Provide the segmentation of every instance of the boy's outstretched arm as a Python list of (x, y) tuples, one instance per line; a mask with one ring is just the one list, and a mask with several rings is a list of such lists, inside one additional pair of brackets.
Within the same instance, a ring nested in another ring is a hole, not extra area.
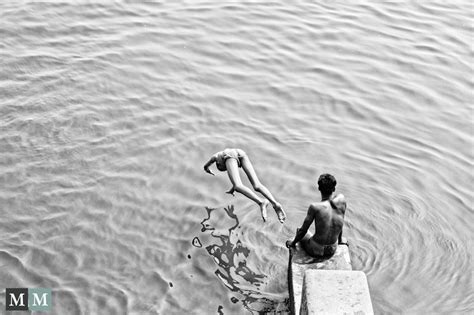
[(214, 174), (209, 168), (212, 164), (216, 162), (217, 158), (216, 155), (214, 155), (205, 163), (204, 167), (204, 171), (212, 175), (214, 175)]

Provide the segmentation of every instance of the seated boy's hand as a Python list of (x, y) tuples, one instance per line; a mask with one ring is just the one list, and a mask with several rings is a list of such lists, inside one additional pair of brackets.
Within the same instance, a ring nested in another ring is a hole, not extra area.
[(349, 244), (346, 238), (344, 237), (342, 237), (341, 240), (342, 241), (337, 244), (345, 245), (349, 246)]

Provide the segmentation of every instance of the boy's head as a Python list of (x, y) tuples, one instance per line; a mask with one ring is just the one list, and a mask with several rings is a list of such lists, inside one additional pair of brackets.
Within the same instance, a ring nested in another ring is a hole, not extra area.
[(326, 173), (321, 175), (318, 180), (318, 184), (320, 192), (324, 195), (330, 195), (333, 191), (334, 193), (335, 189), (337, 182), (334, 176)]

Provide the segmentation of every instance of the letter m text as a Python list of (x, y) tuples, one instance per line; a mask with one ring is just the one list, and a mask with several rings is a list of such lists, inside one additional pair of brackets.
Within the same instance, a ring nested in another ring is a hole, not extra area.
[(6, 300), (5, 302), (7, 312), (9, 310), (13, 311), (16, 310), (28, 310), (28, 289), (26, 288), (6, 288), (5, 296)]

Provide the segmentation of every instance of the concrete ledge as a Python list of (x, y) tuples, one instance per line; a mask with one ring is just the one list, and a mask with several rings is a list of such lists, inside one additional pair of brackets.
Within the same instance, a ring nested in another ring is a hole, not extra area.
[(349, 314), (366, 315), (373, 314), (373, 310), (367, 280), (365, 274), (360, 271), (334, 270), (310, 270), (305, 271), (303, 290), (300, 314)]
[(299, 314), (301, 303), (303, 287), (303, 282), (305, 271), (310, 270), (352, 270), (352, 269), (348, 247), (345, 245), (339, 245), (335, 254), (330, 258), (315, 258), (308, 256), (298, 243), (295, 248), (290, 249), (290, 254), (288, 275), (288, 279), (290, 298), (290, 307), (293, 314)]

